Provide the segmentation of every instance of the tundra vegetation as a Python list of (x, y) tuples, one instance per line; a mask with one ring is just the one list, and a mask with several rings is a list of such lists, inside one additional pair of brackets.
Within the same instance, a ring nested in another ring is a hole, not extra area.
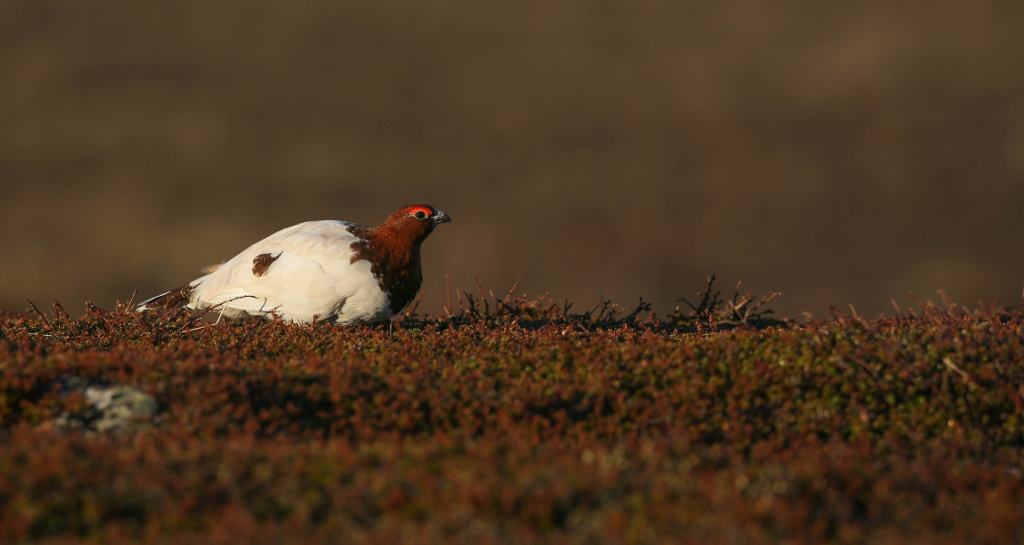
[[(462, 294), (439, 316), (408, 315), (388, 326), (348, 327), (255, 320), (217, 323), (188, 311), (134, 314), (127, 303), (112, 310), (91, 307), (74, 319), (60, 309), (0, 315), (0, 542), (9, 543), (691, 543), (1009, 543), (1024, 540), (1022, 468), (1024, 439), (1024, 317), (1020, 309), (917, 302), (889, 317), (866, 319), (851, 311), (797, 322), (771, 319), (765, 298), (722, 298), (710, 284), (694, 303), (657, 318), (645, 303), (627, 309), (606, 303), (584, 313), (546, 298)], [(91, 428), (94, 401), (68, 383), (132, 386), (156, 399), (156, 414), (111, 432)]]

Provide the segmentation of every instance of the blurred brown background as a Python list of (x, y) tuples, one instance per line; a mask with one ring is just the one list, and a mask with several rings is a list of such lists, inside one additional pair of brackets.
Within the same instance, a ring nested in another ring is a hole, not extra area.
[(957, 301), (1019, 302), (1024, 273), (1024, 2), (943, 0), (897, 2), (593, 0), (308, 2), (208, 1), (143, 2), (114, 0), (79, 3), (15, 0), (0, 4), (0, 309), (14, 312), (58, 298), (69, 311), (82, 312), (86, 299), (108, 308), (132, 295), (150, 296), (198, 276), (199, 267), (226, 259), (261, 237), (302, 220), (333, 218), (375, 224), (401, 204), (426, 200), (450, 213), (456, 222), (439, 229), (425, 245), (425, 312), (442, 310), (446, 270), (454, 287), (475, 289), (474, 278), (502, 293), (522, 274), (521, 290), (571, 300), (582, 311), (605, 298), (631, 305), (642, 295), (662, 315), (702, 287), (706, 274), (717, 272), (724, 290), (741, 280), (753, 292), (783, 291), (775, 307), (782, 315), (827, 314), (827, 305), (853, 303), (862, 314), (891, 313), (890, 297), (906, 305), (908, 289), (929, 299), (941, 288)]

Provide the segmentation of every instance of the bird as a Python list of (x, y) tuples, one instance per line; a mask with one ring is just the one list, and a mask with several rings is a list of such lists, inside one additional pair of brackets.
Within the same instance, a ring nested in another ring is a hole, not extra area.
[(256, 316), (300, 323), (323, 322), (345, 325), (381, 323), (399, 313), (417, 295), (422, 282), (421, 245), (437, 225), (452, 221), (448, 214), (428, 204), (411, 204), (398, 209), (378, 226), (373, 227), (337, 220), (309, 221), (285, 228), (257, 242), (226, 262), (201, 269), (204, 275), (178, 288), (141, 302), (135, 310), (140, 312), (184, 306), (189, 309), (219, 311), (222, 317), (237, 318)]

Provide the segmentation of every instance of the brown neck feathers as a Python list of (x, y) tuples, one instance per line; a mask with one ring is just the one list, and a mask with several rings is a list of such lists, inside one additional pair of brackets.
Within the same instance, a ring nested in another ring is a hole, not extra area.
[(387, 223), (376, 228), (368, 228), (361, 226), (355, 226), (349, 229), (359, 240), (352, 245), (354, 252), (350, 262), (366, 259), (371, 265), (371, 272), (378, 281), (379, 288), (388, 295), (392, 313), (396, 314), (414, 299), (422, 283), (422, 275), (420, 257), (420, 245), (427, 234), (409, 229), (396, 229), (391, 225)]

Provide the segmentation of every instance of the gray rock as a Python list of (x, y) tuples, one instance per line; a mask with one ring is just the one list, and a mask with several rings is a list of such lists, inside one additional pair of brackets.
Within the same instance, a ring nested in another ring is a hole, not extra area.
[(156, 399), (145, 392), (132, 386), (93, 382), (81, 377), (62, 377), (55, 382), (59, 385), (58, 394), (66, 395), (75, 390), (84, 395), (89, 404), (85, 409), (59, 416), (55, 421), (56, 428), (64, 430), (83, 430), (87, 432), (110, 433), (132, 432), (149, 427), (160, 409)]

